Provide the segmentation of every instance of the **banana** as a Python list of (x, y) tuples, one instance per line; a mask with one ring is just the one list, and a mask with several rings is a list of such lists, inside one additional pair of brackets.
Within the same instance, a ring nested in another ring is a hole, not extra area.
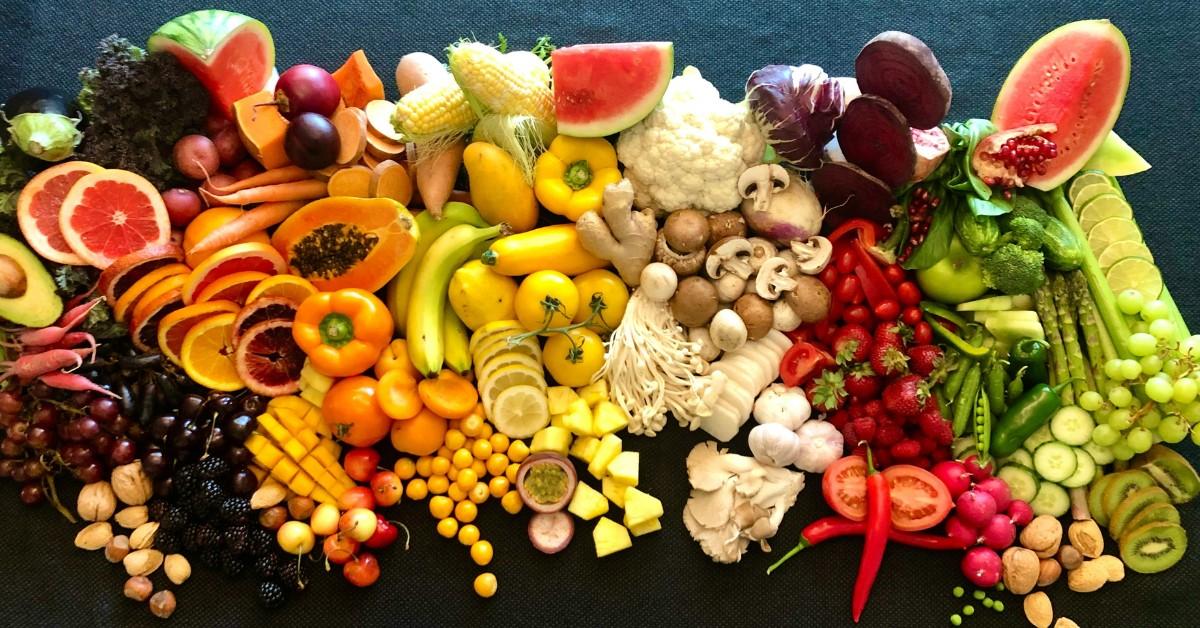
[(420, 237), (415, 246), (413, 257), (387, 286), (386, 299), (389, 309), (392, 313), (398, 337), (405, 337), (409, 299), (414, 280), (420, 268), (425, 262), (425, 255), (436, 239), (454, 226), (466, 224), (481, 228), (489, 226), (473, 206), (458, 202), (449, 202), (444, 205), (442, 219), (436, 219), (427, 211), (420, 212), (415, 218)]
[(448, 287), (453, 272), (469, 259), (472, 253), (480, 243), (495, 239), (508, 231), (507, 225), (502, 224), (494, 227), (478, 228), (468, 224), (460, 224), (450, 229), (436, 239), (425, 254), (423, 261), (413, 281), (407, 314), (407, 335), (409, 354), (413, 364), (424, 376), (431, 377), (441, 370), (444, 360), (443, 331), (443, 318), (446, 310)]
[(445, 362), (448, 367), (460, 375), (466, 375), (472, 368), (472, 358), (468, 348), (469, 341), (468, 330), (452, 308), (447, 304), (443, 317), (443, 344), (445, 356)]

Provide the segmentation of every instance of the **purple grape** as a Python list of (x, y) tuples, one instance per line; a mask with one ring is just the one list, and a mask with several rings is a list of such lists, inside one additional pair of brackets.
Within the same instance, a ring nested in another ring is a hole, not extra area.
[(89, 407), (89, 413), (98, 421), (105, 423), (109, 423), (119, 415), (119, 407), (116, 401), (107, 397), (98, 397), (93, 400)]
[(76, 424), (78, 432), (81, 438), (85, 440), (90, 440), (101, 434), (101, 428), (98, 422), (90, 417), (86, 416), (76, 420)]
[(27, 442), (30, 447), (39, 450), (44, 450), (53, 447), (56, 440), (55, 433), (50, 429), (44, 427), (36, 426), (29, 430), (27, 437)]
[(118, 466), (131, 463), (136, 458), (137, 448), (133, 441), (128, 438), (121, 438), (116, 440), (109, 455), (110, 462), (115, 466)]
[(76, 474), (78, 478), (85, 483), (92, 483), (104, 479), (105, 473), (105, 469), (99, 463), (93, 462), (77, 469)]

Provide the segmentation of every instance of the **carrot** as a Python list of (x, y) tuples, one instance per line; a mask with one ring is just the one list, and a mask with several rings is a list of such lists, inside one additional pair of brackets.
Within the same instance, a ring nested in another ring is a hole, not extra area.
[(449, 419), (461, 419), (472, 413), (479, 399), (477, 389), (470, 381), (450, 370), (442, 369), (436, 378), (421, 380), (418, 385), (418, 394), (423, 405), (437, 415)]
[(262, 203), (214, 229), (187, 251), (187, 255), (210, 253), (224, 247), (238, 242), (250, 235), (280, 223), (306, 203), (302, 201), (283, 201)]
[(341, 165), (351, 164), (359, 160), (366, 147), (367, 137), (367, 120), (366, 115), (360, 108), (348, 107), (334, 115), (331, 121), (338, 132), (340, 140), (340, 145), (336, 162)]
[(212, 184), (212, 177), (205, 187), (212, 195), (225, 195), (260, 186), (300, 181), (310, 177), (308, 171), (297, 166), (286, 166), (284, 167), (267, 170), (252, 176), (227, 185), (220, 185)]
[(373, 170), (369, 185), (369, 193), (371, 197), (380, 197), (389, 198), (407, 206), (412, 199), (412, 183), (404, 166), (392, 160), (387, 160), (382, 162)]
[(372, 196), (371, 191), (373, 176), (372, 171), (364, 166), (350, 166), (339, 170), (332, 175), (327, 184), (329, 196), (346, 196), (364, 198)]
[(201, 194), (209, 205), (240, 206), (258, 203), (306, 200), (311, 200), (327, 196), (326, 182), (314, 179), (261, 186), (245, 189), (231, 194), (221, 195), (216, 195), (202, 189)]
[[(442, 208), (450, 197), (461, 164), (466, 142), (460, 139), (438, 153), (427, 157), (422, 156), (418, 158), (419, 164), (416, 168), (416, 176), (417, 186), (426, 209), (436, 218), (441, 218)], [(418, 153), (422, 149), (418, 147)]]

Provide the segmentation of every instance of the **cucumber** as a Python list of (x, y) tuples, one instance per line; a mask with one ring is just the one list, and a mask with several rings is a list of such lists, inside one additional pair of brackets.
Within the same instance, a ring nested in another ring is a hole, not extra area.
[(1051, 434), (1057, 440), (1070, 446), (1081, 446), (1089, 442), (1095, 425), (1090, 413), (1075, 405), (1070, 405), (1061, 408), (1050, 418), (1049, 425)]
[(965, 459), (963, 453), (969, 450), (974, 450), (976, 447), (976, 439), (972, 436), (965, 436), (954, 439), (951, 445), (951, 452), (954, 459), (959, 460)]
[(1034, 472), (1028, 467), (1015, 463), (1009, 463), (1000, 468), (995, 475), (1006, 483), (1013, 498), (1028, 502), (1032, 501), (1038, 494), (1040, 483)]
[(1073, 450), (1076, 457), (1076, 470), (1071, 476), (1061, 482), (1061, 485), (1067, 488), (1075, 488), (1085, 486), (1093, 480), (1096, 474), (1097, 468), (1097, 464), (1088, 452), (1081, 448), (1074, 448)]
[(1056, 442), (1051, 442), (1040, 445), (1034, 452), (1034, 468), (1040, 477), (1051, 482), (1061, 482), (1072, 476), (1076, 470), (1077, 462), (1074, 449), (1064, 444)]
[(1055, 440), (1048, 425), (1043, 425), (1023, 442), (1023, 448), (1030, 452), (1036, 451), (1041, 445)]
[(1090, 441), (1082, 446), (1083, 450), (1089, 453), (1095, 463), (1101, 466), (1110, 464), (1116, 459), (1110, 448), (1098, 445)]
[(1004, 464), (1013, 463), (1021, 465), (1029, 469), (1033, 469), (1033, 458), (1031, 453), (1022, 447), (1004, 460)]
[(1042, 482), (1034, 499), (1030, 501), (1030, 505), (1035, 515), (1050, 515), (1057, 518), (1066, 514), (1070, 508), (1070, 499), (1067, 491), (1057, 484), (1050, 482)]

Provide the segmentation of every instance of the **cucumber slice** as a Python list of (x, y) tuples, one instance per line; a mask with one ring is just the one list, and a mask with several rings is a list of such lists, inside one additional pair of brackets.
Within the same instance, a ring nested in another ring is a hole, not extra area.
[(1070, 499), (1067, 491), (1060, 486), (1051, 482), (1042, 482), (1034, 499), (1029, 503), (1035, 515), (1050, 515), (1057, 518), (1066, 514), (1070, 509)]
[(1054, 441), (1054, 437), (1051, 433), (1048, 425), (1043, 425), (1023, 442), (1023, 448), (1030, 452), (1034, 452), (1043, 444)]
[(1096, 424), (1088, 412), (1075, 405), (1070, 405), (1061, 408), (1053, 415), (1049, 422), (1051, 433), (1056, 440), (1071, 446), (1081, 446), (1090, 441), (1092, 432)]
[(963, 436), (953, 440), (951, 444), (951, 452), (954, 459), (959, 460), (964, 460), (963, 453), (969, 450), (974, 450), (976, 447), (976, 439), (972, 436)]
[(1005, 459), (1004, 463), (1007, 464), (1012, 463), (1019, 464), (1029, 469), (1033, 469), (1033, 456), (1029, 451), (1023, 448), (1021, 448)]
[(1040, 483), (1036, 475), (1030, 468), (1014, 463), (1009, 463), (999, 469), (996, 476), (1005, 482), (1009, 488), (1013, 498), (1029, 502), (1033, 500), (1038, 493)]
[(1081, 448), (1074, 448), (1073, 450), (1076, 457), (1076, 470), (1071, 476), (1061, 482), (1061, 485), (1067, 488), (1075, 488), (1084, 486), (1091, 482), (1095, 477), (1097, 470), (1097, 464), (1088, 452)]
[(1042, 478), (1051, 482), (1061, 482), (1072, 476), (1076, 472), (1077, 460), (1073, 448), (1058, 442), (1048, 442), (1037, 448), (1034, 452), (1034, 469)]
[(1137, 289), (1146, 299), (1157, 299), (1163, 288), (1164, 284), (1161, 272), (1153, 262), (1140, 257), (1125, 257), (1112, 264), (1105, 273), (1105, 277), (1114, 294), (1118, 294), (1126, 289)]
[(1088, 453), (1096, 464), (1102, 466), (1110, 464), (1116, 459), (1110, 448), (1098, 445), (1090, 441), (1082, 446), (1082, 449)]

